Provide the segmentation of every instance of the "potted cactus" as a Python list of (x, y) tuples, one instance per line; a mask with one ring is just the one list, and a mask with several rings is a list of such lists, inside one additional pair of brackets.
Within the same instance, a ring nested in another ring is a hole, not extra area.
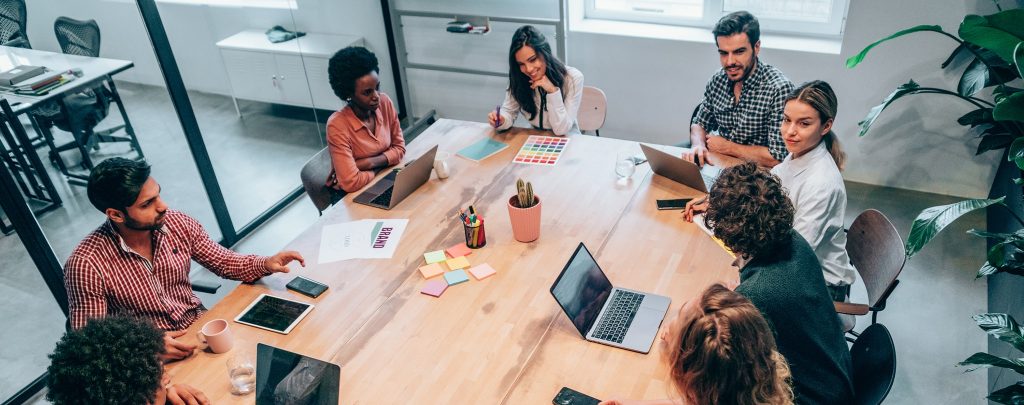
[(541, 213), (541, 200), (534, 194), (532, 184), (519, 178), (516, 185), (517, 189), (517, 194), (510, 197), (508, 204), (508, 209), (512, 227), (513, 235), (516, 240), (522, 242), (531, 242), (539, 238)]

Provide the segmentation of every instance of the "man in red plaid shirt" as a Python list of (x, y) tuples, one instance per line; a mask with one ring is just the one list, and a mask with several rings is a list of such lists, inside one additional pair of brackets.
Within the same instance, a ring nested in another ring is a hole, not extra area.
[(295, 260), (304, 267), (304, 259), (298, 252), (284, 251), (270, 257), (237, 254), (212, 240), (199, 222), (183, 213), (169, 209), (160, 196), (160, 186), (150, 175), (150, 167), (147, 163), (112, 157), (97, 165), (91, 173), (87, 191), (90, 202), (107, 216), (107, 221), (83, 239), (73, 252), (65, 265), (65, 284), (68, 294), (71, 326), (75, 329), (81, 328), (91, 318), (103, 317), (109, 314), (123, 314), (148, 319), (165, 331), (166, 360), (178, 360), (189, 356), (196, 347), (176, 339), (204, 312), (200, 299), (192, 292), (189, 274), (192, 259), (221, 277), (248, 282), (253, 282), (269, 274), (289, 271), (288, 264)]

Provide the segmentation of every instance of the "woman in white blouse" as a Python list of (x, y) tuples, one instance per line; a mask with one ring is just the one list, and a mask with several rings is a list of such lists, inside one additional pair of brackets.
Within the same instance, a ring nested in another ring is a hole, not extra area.
[(576, 119), (582, 96), (584, 77), (579, 70), (565, 65), (553, 55), (549, 44), (541, 33), (533, 26), (527, 25), (518, 29), (514, 34), (509, 53), (509, 84), (504, 101), (500, 108), (488, 114), (488, 122), (500, 131), (511, 127), (519, 114), (523, 114), (534, 128), (550, 130), (556, 135), (562, 136), (572, 133), (579, 133)]
[[(842, 151), (838, 139), (831, 129), (837, 112), (838, 102), (835, 94), (830, 85), (823, 81), (811, 81), (800, 86), (787, 96), (780, 132), (789, 154), (782, 162), (771, 170), (779, 179), (795, 207), (794, 229), (810, 243), (821, 263), (828, 289), (834, 301), (845, 301), (849, 295), (850, 286), (855, 280), (856, 276), (846, 251), (846, 235), (843, 227), (846, 204), (846, 192), (841, 173), (845, 162), (845, 155)], [(695, 202), (688, 205), (684, 217), (691, 221), (693, 213), (703, 211), (707, 202)]]

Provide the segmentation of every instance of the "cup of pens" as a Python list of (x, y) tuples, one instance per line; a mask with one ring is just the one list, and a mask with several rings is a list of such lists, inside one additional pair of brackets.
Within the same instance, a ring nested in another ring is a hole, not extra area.
[(471, 205), (469, 213), (461, 212), (460, 215), (464, 229), (466, 244), (470, 249), (477, 249), (486, 246), (486, 236), (484, 224), (484, 219), (476, 213), (476, 212)]

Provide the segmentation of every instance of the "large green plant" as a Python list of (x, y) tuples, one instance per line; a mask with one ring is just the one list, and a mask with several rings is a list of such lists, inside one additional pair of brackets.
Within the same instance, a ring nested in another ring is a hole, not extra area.
[[(930, 32), (949, 37), (957, 46), (941, 65), (941, 69), (952, 69), (953, 61), (963, 54), (971, 58), (961, 74), (956, 91), (935, 87), (923, 87), (911, 79), (887, 96), (881, 104), (872, 108), (860, 123), (860, 136), (866, 135), (881, 113), (899, 99), (913, 95), (936, 94), (961, 101), (975, 108), (957, 119), (958, 124), (971, 128), (969, 132), (981, 138), (976, 154), (1007, 149), (1007, 157), (1024, 175), (1024, 89), (1013, 87), (1024, 74), (1024, 10), (1016, 9), (1003, 11), (995, 0), (999, 13), (986, 16), (968, 15), (962, 20), (956, 36), (935, 25), (921, 25), (900, 31), (867, 46), (861, 52), (847, 60), (847, 67), (853, 68), (863, 61), (871, 49), (884, 42), (913, 33)], [(948, 225), (969, 212), (995, 205), (1002, 206), (1024, 227), (1024, 219), (1005, 204), (1004, 199), (975, 199), (924, 209), (914, 221), (905, 247), (908, 259), (919, 251)], [(1013, 233), (999, 233), (971, 230), (969, 234), (993, 240), (985, 261), (977, 272), (976, 278), (1003, 272), (1024, 277), (1024, 228)], [(1024, 330), (1007, 314), (983, 314), (973, 317), (979, 326), (990, 334), (1012, 345), (1019, 351), (1024, 351)], [(1024, 375), (1024, 358), (1006, 358), (984, 353), (977, 353), (958, 364), (974, 366), (970, 371), (986, 367), (1002, 367)], [(988, 400), (1006, 404), (1024, 404), (1024, 381), (989, 393)], [(978, 96), (985, 88), (993, 88), (990, 98)], [(1020, 177), (1013, 181), (1020, 186), (1024, 183)]]

